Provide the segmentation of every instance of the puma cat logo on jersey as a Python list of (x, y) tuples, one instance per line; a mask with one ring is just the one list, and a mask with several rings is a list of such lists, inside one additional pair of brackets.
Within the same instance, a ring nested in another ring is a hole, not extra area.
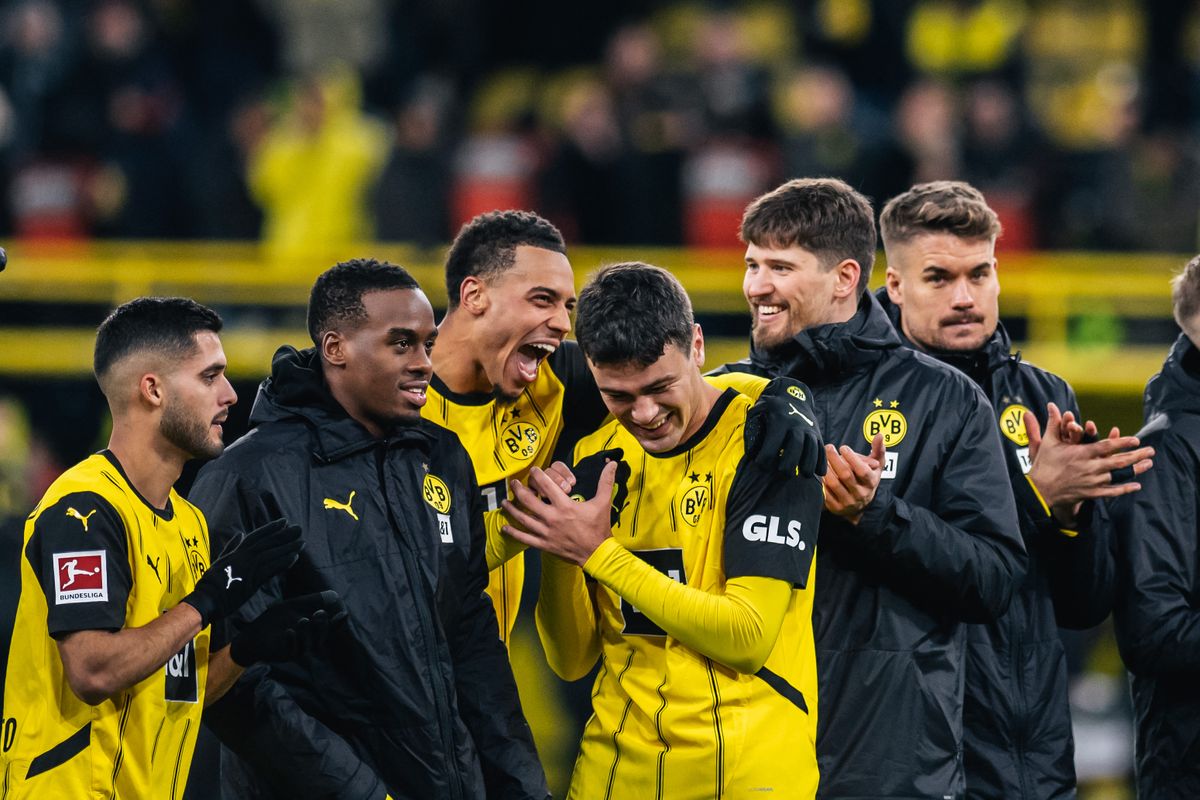
[(351, 506), (357, 491), (351, 491), (350, 495), (345, 503), (329, 498), (325, 498), (323, 502), (324, 509), (342, 510), (358, 522), (359, 518)]
[(75, 518), (80, 521), (86, 533), (88, 530), (88, 521), (90, 517), (96, 513), (95, 509), (84, 515), (71, 506), (66, 511), (66, 516)]

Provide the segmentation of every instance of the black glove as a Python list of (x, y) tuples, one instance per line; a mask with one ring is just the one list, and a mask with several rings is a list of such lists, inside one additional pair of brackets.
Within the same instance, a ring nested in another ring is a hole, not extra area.
[(589, 500), (596, 495), (600, 476), (607, 461), (616, 461), (618, 465), (614, 481), (614, 491), (611, 504), (610, 525), (617, 525), (628, 495), (628, 482), (631, 472), (630, 466), (623, 458), (623, 451), (620, 447), (601, 451), (584, 457), (573, 467), (576, 482), (571, 494), (572, 499), (583, 501)]
[(244, 625), (231, 641), (230, 656), (234, 662), (243, 667), (259, 662), (273, 662), (293, 660), (308, 652), (314, 652), (322, 646), (330, 630), (347, 618), (347, 612), (338, 594), (332, 589), (280, 601), (269, 607), (251, 622)]
[(757, 401), (747, 412), (745, 427), (745, 455), (763, 470), (793, 474), (803, 477), (824, 475), (827, 467), (824, 446), (811, 399), (811, 391), (803, 384), (787, 378), (776, 378), (768, 383)]
[(290, 567), (297, 559), (303, 544), (300, 527), (289, 525), (285, 519), (277, 519), (255, 529), (248, 534), (238, 534), (230, 540), (197, 583), (193, 591), (181, 601), (191, 605), (200, 613), (203, 627), (224, 618), (236, 610), (260, 588), (266, 581)]

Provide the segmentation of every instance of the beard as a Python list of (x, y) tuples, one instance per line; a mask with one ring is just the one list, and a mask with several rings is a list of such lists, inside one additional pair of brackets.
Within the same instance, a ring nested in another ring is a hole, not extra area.
[(165, 439), (184, 452), (195, 458), (215, 458), (223, 452), (224, 443), (220, 441), (213, 442), (210, 437), (210, 423), (188, 415), (176, 404), (167, 403), (160, 424), (160, 431)]

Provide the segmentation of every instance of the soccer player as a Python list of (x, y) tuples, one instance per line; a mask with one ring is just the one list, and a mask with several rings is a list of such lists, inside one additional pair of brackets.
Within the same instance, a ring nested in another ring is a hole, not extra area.
[[(525, 480), (532, 468), (553, 469), (555, 457), (567, 457), (578, 438), (597, 429), (608, 413), (577, 344), (566, 340), (576, 299), (573, 274), (560, 232), (550, 223), (532, 212), (498, 211), (480, 215), (462, 227), (445, 259), (449, 309), (439, 328), (439, 345), (433, 353), (434, 371), (422, 415), (456, 432), (472, 457), (480, 490), (489, 511), (488, 567), (492, 569), (488, 590), (494, 603), (502, 637), (506, 644), (516, 619), (524, 581), (524, 546), (501, 535), (499, 505), (506, 497), (509, 480)], [(766, 466), (809, 474), (823, 468), (824, 453), (814, 430), (780, 407), (778, 398), (769, 398), (753, 412), (773, 419), (766, 436), (755, 438), (753, 456)]]
[(172, 490), (187, 460), (221, 453), (221, 426), (237, 397), (225, 376), (225, 358), (218, 335), (222, 323), (214, 311), (182, 298), (139, 298), (118, 308), (99, 326), (95, 347), (94, 371), (111, 409), (113, 426), (108, 448), (70, 468), (51, 485), (27, 521), (19, 579), (21, 590), (4, 687), (0, 785), (4, 798), (181, 797), (186, 782), (203, 707), (223, 694), (247, 664), (287, 657), (329, 622), (337, 597), (313, 596), (267, 609), (225, 647), (210, 649), (210, 626), (234, 611), (266, 581), (294, 562), (301, 546), (299, 529), (277, 519), (232, 540), (218, 558), (210, 559), (209, 530), (200, 512)]
[[(506, 497), (508, 479), (525, 480), (531, 467), (549, 468), (561, 438), (566, 445), (600, 425), (607, 413), (576, 344), (566, 340), (576, 299), (574, 277), (561, 234), (550, 222), (528, 211), (498, 211), (480, 215), (463, 226), (447, 254), (445, 269), (449, 308), (439, 327), (439, 345), (433, 354), (434, 371), (422, 415), (456, 432), (471, 456), (487, 509), (495, 511)], [(506, 645), (516, 619), (524, 581), (524, 549), (493, 534), (489, 551), (489, 586), (502, 636)]]
[(1005, 612), (1023, 574), (1025, 558), (998, 434), (985, 396), (965, 375), (903, 345), (867, 285), (876, 247), (875, 220), (868, 200), (836, 179), (801, 179), (788, 182), (752, 202), (742, 219), (741, 236), (746, 245), (744, 291), (752, 312), (752, 351), (749, 360), (726, 366), (722, 380), (737, 384), (739, 372), (792, 377), (811, 385), (829, 460), (813, 616), (822, 707), (817, 744), (823, 797), (962, 797), (965, 789), (961, 752), (966, 623), (995, 619)]
[(995, 249), (1001, 223), (978, 190), (962, 182), (944, 181), (917, 185), (886, 203), (879, 220), (888, 263), (886, 285), (877, 296), (905, 343), (965, 373), (987, 393), (1000, 433), (1030, 565), (1008, 612), (996, 620), (968, 628), (964, 709), (964, 759), (969, 797), (1005, 799), (1073, 797), (1076, 784), (1065, 656), (1057, 627), (1084, 629), (1100, 623), (1111, 609), (1115, 568), (1104, 526), (1092, 526), (1092, 501), (1138, 490), (1137, 482), (1113, 483), (1112, 473), (1123, 470), (1137, 476), (1149, 469), (1153, 450), (1114, 429), (1108, 438), (1086, 444), (1077, 435), (1096, 432), (1094, 423), (1079, 424), (1075, 394), (1064, 380), (1013, 355), (1009, 338), (999, 319), (999, 284)]
[[(821, 505), (821, 482), (814, 476), (764, 469), (747, 456), (747, 440), (757, 435), (749, 397), (713, 387), (702, 378), (703, 338), (683, 287), (666, 271), (639, 262), (604, 267), (580, 293), (576, 335), (613, 419), (576, 445), (576, 494), (569, 497), (550, 476), (534, 468), (527, 488), (513, 481), (514, 500), (502, 504), (516, 526), (505, 529), (512, 537), (546, 551), (536, 618), (551, 668), (566, 679), (579, 679), (600, 657), (602, 664), (593, 691), (594, 712), (585, 729), (568, 796), (574, 798), (697, 798), (766, 796), (812, 798), (818, 781), (814, 743), (818, 702), (811, 627), (812, 565)], [(787, 380), (788, 408), (811, 419), (813, 412), (806, 387)]]
[(1192, 258), (1173, 284), (1174, 316), (1182, 330), (1161, 370), (1146, 386), (1144, 416), (1146, 423), (1138, 437), (1158, 453), (1154, 468), (1140, 478), (1142, 490), (1110, 502), (1111, 520), (1117, 541), (1118, 589), (1114, 610), (1115, 635), (1125, 663), (1131, 673), (1136, 733), (1136, 780), (1138, 797), (1168, 800), (1189, 800), (1200, 795), (1200, 693), (1195, 680), (1200, 671), (1200, 566), (1200, 265), (1200, 257)]
[(349, 616), (327, 651), (269, 670), (250, 671), (205, 718), (223, 741), (222, 780), (228, 797), (447, 798), (544, 799), (548, 791), (488, 597), (482, 500), (468, 455), (452, 432), (420, 418), (431, 373), (430, 353), (437, 337), (432, 308), (415, 280), (400, 267), (362, 258), (336, 265), (316, 278), (307, 311), (313, 349), (280, 348), (250, 414), (252, 430), (199, 473), (191, 498), (222, 529), (245, 530), (264, 512), (260, 498), (269, 497), (303, 526), (306, 549), (291, 574), (271, 582), (235, 621), (235, 627), (262, 602), (320, 589), (334, 589), (343, 595)]

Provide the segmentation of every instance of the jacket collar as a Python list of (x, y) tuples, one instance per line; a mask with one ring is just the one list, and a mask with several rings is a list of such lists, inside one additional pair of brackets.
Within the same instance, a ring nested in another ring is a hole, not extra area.
[(904, 346), (923, 352), (971, 377), (978, 384), (984, 384), (994, 372), (1006, 364), (1020, 359), (1020, 354), (1012, 352), (1010, 338), (1002, 323), (998, 322), (993, 334), (979, 349), (966, 351), (931, 350), (919, 347), (904, 334), (902, 326), (902, 310), (890, 300), (885, 287), (876, 291), (876, 297)]
[(854, 316), (846, 322), (821, 325), (802, 330), (790, 340), (777, 348), (762, 350), (752, 347), (750, 359), (755, 366), (766, 370), (771, 374), (785, 374), (800, 378), (811, 385), (826, 383), (876, 362), (888, 352), (901, 346), (901, 341), (878, 302), (869, 292), (864, 292)]
[(1155, 415), (1172, 411), (1200, 413), (1200, 353), (1185, 334), (1180, 334), (1173, 345), (1161, 371), (1150, 379), (1147, 385), (1144, 400), (1144, 418), (1148, 421)]
[(376, 439), (360, 424), (349, 416), (331, 394), (324, 379), (319, 358), (314, 347), (301, 350), (285, 345), (277, 350), (273, 358), (271, 376), (260, 385), (250, 416), (251, 428), (267, 422), (296, 419), (308, 426), (313, 437), (313, 455), (318, 461), (331, 462), (379, 445), (417, 448), (430, 453), (436, 437), (432, 424), (422, 420), (398, 426), (384, 439)]

